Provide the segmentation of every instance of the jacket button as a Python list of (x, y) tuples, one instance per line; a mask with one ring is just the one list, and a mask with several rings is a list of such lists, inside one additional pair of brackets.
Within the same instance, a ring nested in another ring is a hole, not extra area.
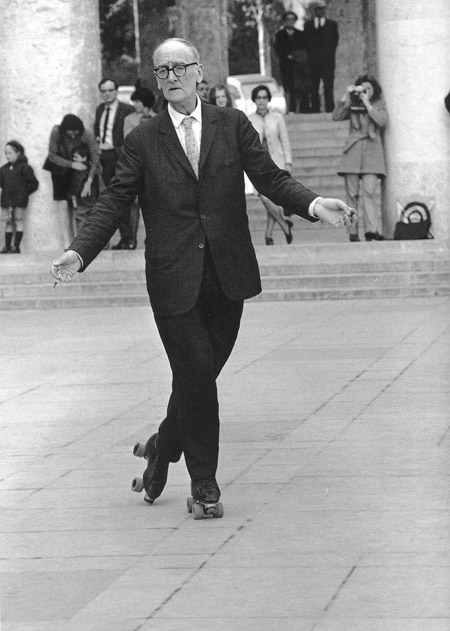
[(206, 219), (206, 215), (205, 214), (201, 214), (200, 217), (202, 220)]
[(201, 249), (203, 249), (205, 247), (204, 244), (205, 243), (201, 243), (197, 246)]

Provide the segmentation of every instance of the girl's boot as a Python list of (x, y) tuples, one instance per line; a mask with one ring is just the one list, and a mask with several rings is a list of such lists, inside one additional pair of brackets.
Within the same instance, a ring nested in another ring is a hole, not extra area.
[(15, 240), (14, 245), (9, 252), (14, 253), (20, 253), (20, 246), (19, 248), (22, 239), (23, 233), (24, 232), (17, 231), (15, 234)]
[(5, 235), (5, 245), (1, 251), (2, 254), (11, 252), (11, 245), (13, 233), (11, 232), (6, 232)]

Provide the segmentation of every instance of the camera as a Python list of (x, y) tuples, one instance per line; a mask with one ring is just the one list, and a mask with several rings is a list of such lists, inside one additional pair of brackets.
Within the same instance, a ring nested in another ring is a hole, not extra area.
[(354, 112), (364, 112), (367, 110), (366, 109), (361, 99), (361, 93), (366, 91), (362, 90), (355, 90), (350, 93), (350, 110)]

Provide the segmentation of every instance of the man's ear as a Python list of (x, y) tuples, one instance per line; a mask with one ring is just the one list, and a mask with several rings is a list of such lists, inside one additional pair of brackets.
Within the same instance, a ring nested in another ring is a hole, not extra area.
[(198, 76), (197, 80), (197, 84), (201, 82), (203, 79), (203, 68), (202, 64), (198, 64), (197, 68)]

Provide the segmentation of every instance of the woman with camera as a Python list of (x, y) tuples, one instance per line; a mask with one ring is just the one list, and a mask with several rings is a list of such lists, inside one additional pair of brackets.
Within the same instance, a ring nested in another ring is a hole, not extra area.
[[(347, 202), (350, 206), (358, 208), (366, 241), (383, 240), (381, 233), (381, 208), (376, 205), (376, 192), (378, 179), (383, 179), (386, 175), (386, 169), (381, 131), (388, 121), (388, 117), (380, 85), (373, 76), (366, 74), (358, 77), (354, 85), (348, 86), (345, 94), (335, 107), (332, 117), (335, 121), (349, 120), (350, 128), (338, 173), (345, 178)], [(361, 221), (349, 228), (350, 241), (359, 241), (358, 228)]]

